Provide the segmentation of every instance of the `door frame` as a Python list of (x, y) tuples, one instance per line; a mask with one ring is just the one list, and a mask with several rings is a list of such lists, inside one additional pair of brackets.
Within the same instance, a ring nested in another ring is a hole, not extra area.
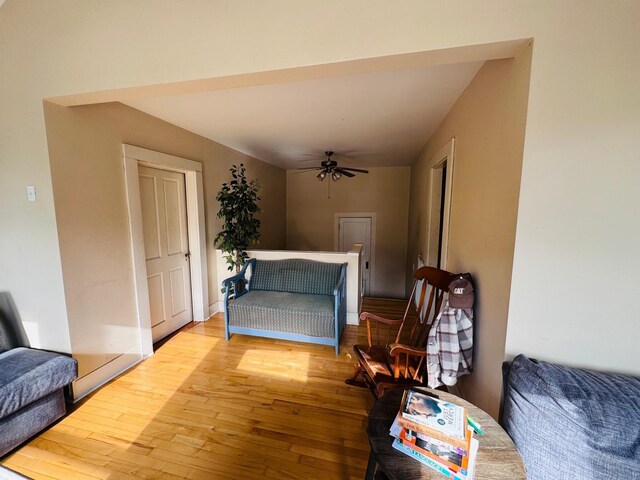
[[(371, 248), (370, 257), (370, 275), (369, 294), (372, 295), (375, 287), (375, 267), (376, 263), (375, 259), (376, 245), (375, 241), (376, 239), (376, 212), (336, 212), (334, 215), (334, 251), (338, 251), (339, 247), (339, 228), (340, 218), (371, 218), (371, 235), (370, 244)], [(360, 285), (358, 289), (360, 292)]]
[(427, 210), (427, 241), (425, 257), (425, 264), (430, 265), (430, 261), (429, 254), (430, 250), (431, 234), (432, 196), (434, 177), (433, 170), (440, 168), (447, 161), (447, 172), (445, 181), (444, 204), (442, 210), (442, 239), (441, 262), (440, 268), (447, 271), (449, 234), (451, 212), (452, 196), (452, 187), (454, 172), (454, 154), (455, 138), (451, 138), (448, 142), (441, 147), (427, 162), (428, 180), (429, 183), (428, 188), (429, 194)]
[(129, 221), (137, 315), (140, 331), (143, 355), (147, 356), (153, 354), (153, 348), (146, 263), (142, 222), (142, 213), (138, 175), (138, 165), (183, 173), (185, 178), (188, 238), (190, 257), (190, 271), (193, 321), (204, 321), (209, 317), (208, 288), (208, 269), (207, 264), (202, 163), (127, 144), (123, 144), (123, 153), (127, 202)]

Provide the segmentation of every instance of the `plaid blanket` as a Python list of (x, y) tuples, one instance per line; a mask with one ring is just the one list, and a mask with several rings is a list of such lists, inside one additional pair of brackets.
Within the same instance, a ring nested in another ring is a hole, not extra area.
[(428, 384), (432, 389), (444, 384), (450, 386), (455, 384), (459, 376), (470, 373), (472, 369), (473, 339), (473, 314), (472, 310), (455, 309), (450, 307), (448, 298), (443, 304), (441, 311), (433, 323), (429, 332), (426, 350), (427, 356)]

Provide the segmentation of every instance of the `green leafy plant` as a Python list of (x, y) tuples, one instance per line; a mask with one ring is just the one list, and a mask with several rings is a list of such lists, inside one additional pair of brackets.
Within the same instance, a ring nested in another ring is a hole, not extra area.
[(216, 197), (220, 207), (217, 217), (224, 221), (223, 229), (217, 235), (214, 240), (214, 245), (221, 249), (229, 270), (239, 270), (249, 257), (245, 250), (258, 242), (260, 234), (260, 220), (254, 216), (261, 211), (257, 203), (261, 199), (258, 195), (260, 186), (257, 180), (247, 180), (245, 166), (241, 163), (239, 166), (233, 165), (230, 170), (232, 179), (229, 183), (224, 183)]

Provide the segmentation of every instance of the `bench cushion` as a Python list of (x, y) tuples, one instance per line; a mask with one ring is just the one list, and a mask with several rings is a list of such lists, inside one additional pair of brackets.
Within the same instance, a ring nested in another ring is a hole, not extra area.
[(77, 362), (73, 359), (59, 354), (20, 347), (5, 352), (0, 354), (0, 418), (3, 418), (31, 403), (62, 388), (72, 382), (77, 377)]
[(626, 478), (640, 478), (640, 378), (615, 374), (608, 374), (568, 367), (530, 359), (520, 354), (504, 370), (506, 381), (502, 422), (520, 452), (526, 467), (528, 480), (559, 478), (611, 480)]
[(339, 279), (342, 265), (335, 263), (327, 263), (304, 259), (288, 259), (284, 260), (257, 260), (252, 274), (251, 285), (252, 290), (274, 291), (320, 295), (333, 295), (333, 291)]
[(229, 326), (284, 332), (321, 337), (335, 337), (334, 312), (334, 296), (293, 293), (289, 292), (252, 290), (240, 297), (231, 301), (229, 305)]

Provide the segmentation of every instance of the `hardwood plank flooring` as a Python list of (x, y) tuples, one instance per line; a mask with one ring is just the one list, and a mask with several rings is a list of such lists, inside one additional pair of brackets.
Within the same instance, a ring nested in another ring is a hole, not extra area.
[[(58, 423), (3, 459), (2, 464), (35, 479), (82, 479), (93, 480), (186, 478), (191, 479), (360, 479), (364, 477), (369, 450), (365, 428), (373, 397), (368, 390), (345, 385), (343, 381), (353, 373), (352, 344), (366, 342), (366, 326), (347, 326), (342, 338), (340, 355), (336, 357), (332, 347), (236, 335), (225, 343), (222, 314), (217, 314), (207, 322), (197, 323), (169, 339), (151, 357), (94, 393)], [(406, 301), (365, 299), (362, 309), (394, 318), (402, 316)]]

